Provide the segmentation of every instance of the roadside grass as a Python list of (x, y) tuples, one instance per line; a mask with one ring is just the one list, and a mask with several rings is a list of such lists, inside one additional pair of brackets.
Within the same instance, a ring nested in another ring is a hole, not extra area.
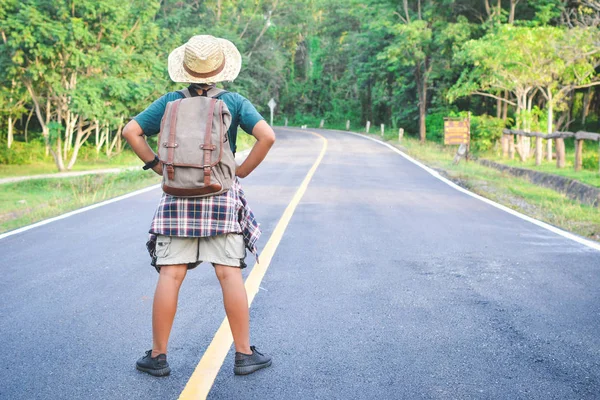
[(597, 171), (583, 169), (580, 171), (574, 171), (574, 154), (567, 154), (565, 168), (560, 169), (556, 167), (556, 161), (548, 162), (550, 161), (543, 160), (540, 166), (535, 166), (535, 157), (522, 162), (517, 157), (513, 160), (503, 158), (499, 155), (493, 154), (485, 154), (481, 157), (513, 167), (521, 168), (525, 168), (538, 171), (567, 177), (595, 187), (600, 187), (600, 173)]
[(387, 142), (404, 150), (410, 155), (440, 172), (456, 183), (474, 192), (522, 213), (590, 239), (600, 241), (600, 212), (598, 208), (582, 204), (555, 191), (535, 185), (527, 180), (472, 162), (461, 161), (458, 165), (453, 165), (453, 160), (456, 150), (456, 146), (443, 146), (439, 144), (430, 142), (421, 145), (418, 139), (405, 136), (401, 144), (396, 137)]
[[(535, 157), (533, 156), (524, 162), (522, 162), (517, 154), (513, 160), (503, 158), (500, 150), (493, 150), (479, 154), (479, 157), (488, 159), (508, 166), (520, 168), (525, 168), (570, 178), (592, 186), (600, 187), (600, 174), (598, 171), (598, 155), (597, 146), (593, 146), (589, 143), (584, 149), (583, 158), (585, 163), (584, 168), (587, 164), (588, 169), (583, 168), (580, 172), (574, 170), (575, 157), (573, 140), (565, 140), (566, 152), (565, 168), (557, 168), (555, 159), (551, 163), (543, 158), (541, 166), (535, 166)], [(435, 142), (428, 141), (427, 145), (433, 144), (436, 148), (438, 152), (448, 152), (453, 159), (456, 150), (456, 146), (445, 146)], [(397, 141), (398, 135), (397, 131), (385, 130), (385, 141)], [(412, 140), (418, 143), (415, 138), (405, 135), (404, 140)], [(379, 127), (376, 132), (379, 133)], [(544, 149), (546, 144), (544, 143)]]
[[(80, 152), (78, 159), (71, 171), (83, 171), (110, 168), (124, 168), (140, 165), (140, 161), (134, 153), (130, 150), (126, 150), (122, 152), (109, 157), (103, 154), (97, 155), (93, 152)], [(31, 175), (59, 173), (51, 155), (44, 159), (34, 161), (30, 163), (18, 165), (12, 164), (0, 164), (0, 178)]]
[(160, 182), (160, 177), (153, 172), (141, 171), (128, 171), (112, 174), (90, 175), (79, 177), (55, 179), (38, 179), (0, 185), (0, 233), (15, 229), (45, 219), (60, 215), (67, 212), (131, 192)]

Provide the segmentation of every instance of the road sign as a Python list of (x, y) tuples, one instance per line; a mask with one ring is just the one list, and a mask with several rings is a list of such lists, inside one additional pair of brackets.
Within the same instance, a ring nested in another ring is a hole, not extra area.
[(270, 125), (273, 126), (273, 120), (274, 108), (275, 108), (277, 104), (274, 99), (275, 98), (271, 98), (269, 102), (268, 101), (268, 105), (270, 109)]
[(468, 144), (470, 141), (470, 119), (458, 119), (444, 118), (444, 143), (447, 145), (453, 145)]

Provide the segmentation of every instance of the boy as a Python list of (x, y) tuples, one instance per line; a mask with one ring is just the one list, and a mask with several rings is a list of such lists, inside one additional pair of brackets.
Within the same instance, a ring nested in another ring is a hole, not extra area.
[[(221, 195), (198, 198), (180, 198), (163, 194), (151, 226), (150, 233), (157, 235), (156, 244), (157, 268), (160, 272), (153, 303), (153, 347), (136, 364), (137, 369), (155, 376), (166, 376), (171, 372), (167, 359), (167, 344), (176, 311), (179, 289), (188, 271), (203, 261), (212, 263), (221, 286), (226, 314), (231, 328), (236, 351), (234, 373), (239, 375), (248, 374), (271, 365), (271, 358), (257, 351), (249, 339), (249, 315), (247, 297), (241, 271), (244, 266), (245, 247), (256, 253), (255, 244), (260, 232), (251, 210), (247, 206), (241, 186), (236, 178), (231, 189)], [(245, 161), (236, 168), (236, 177), (245, 178), (262, 162), (275, 140), (274, 132), (248, 100), (236, 93), (219, 93), (215, 83), (235, 80), (241, 68), (241, 56), (234, 44), (226, 40), (207, 35), (199, 35), (192, 38), (169, 55), (168, 65), (169, 75), (174, 82), (191, 84), (188, 88), (190, 96), (216, 96), (226, 104), (232, 116), (227, 142), (234, 153), (238, 126), (255, 137), (257, 141)], [(145, 163), (144, 169), (152, 169), (160, 176), (163, 172), (163, 165), (143, 137), (158, 134), (166, 103), (185, 97), (182, 92), (170, 92), (158, 99), (125, 126), (123, 135), (139, 158)]]

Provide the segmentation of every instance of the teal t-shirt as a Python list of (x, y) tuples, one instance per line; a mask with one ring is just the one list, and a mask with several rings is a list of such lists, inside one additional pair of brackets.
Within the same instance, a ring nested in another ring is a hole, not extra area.
[[(228, 134), (231, 149), (235, 154), (238, 125), (247, 133), (251, 134), (254, 127), (259, 121), (264, 119), (258, 112), (249, 100), (237, 93), (228, 92), (221, 95), (219, 99), (223, 100), (231, 113), (232, 119)], [(146, 136), (156, 135), (160, 130), (161, 121), (168, 102), (176, 100), (184, 97), (180, 92), (169, 92), (155, 101), (143, 111), (133, 118), (141, 127)]]

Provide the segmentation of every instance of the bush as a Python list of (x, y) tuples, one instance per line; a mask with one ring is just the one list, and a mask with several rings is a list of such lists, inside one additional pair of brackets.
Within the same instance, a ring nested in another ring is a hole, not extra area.
[(14, 142), (9, 150), (4, 144), (0, 149), (0, 164), (24, 165), (34, 163), (46, 159), (44, 142), (40, 140), (38, 140), (27, 143), (21, 142)]
[(443, 142), (444, 136), (444, 118), (451, 115), (446, 110), (441, 112), (436, 112), (428, 114), (426, 118), (427, 140), (438, 142)]
[(502, 130), (505, 126), (505, 121), (501, 119), (485, 115), (479, 116), (471, 116), (471, 145), (473, 149), (482, 152), (484, 152), (492, 149), (494, 145), (502, 136)]
[(594, 154), (593, 152), (588, 153), (590, 154), (585, 154), (583, 155), (582, 164), (583, 169), (593, 170), (597, 170), (598, 168), (598, 153)]

